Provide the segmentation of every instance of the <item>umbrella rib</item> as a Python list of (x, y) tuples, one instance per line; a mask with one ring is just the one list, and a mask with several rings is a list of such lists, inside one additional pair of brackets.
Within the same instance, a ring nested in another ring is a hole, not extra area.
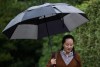
[(62, 13), (62, 11), (61, 11), (56, 7), (52, 7), (54, 8), (60, 12)]

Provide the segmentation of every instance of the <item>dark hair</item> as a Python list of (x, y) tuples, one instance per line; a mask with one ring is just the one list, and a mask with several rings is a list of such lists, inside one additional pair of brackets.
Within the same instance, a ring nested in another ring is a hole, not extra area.
[(64, 46), (63, 48), (63, 45), (66, 39), (72, 38), (70, 39), (74, 40), (72, 41), (75, 42), (74, 37), (71, 35), (65, 35), (62, 40), (62, 46), (61, 50), (63, 50)]

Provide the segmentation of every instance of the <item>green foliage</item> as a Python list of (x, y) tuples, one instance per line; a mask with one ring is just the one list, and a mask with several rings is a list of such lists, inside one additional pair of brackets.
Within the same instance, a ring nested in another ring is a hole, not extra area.
[(75, 29), (71, 32), (62, 34), (54, 35), (56, 36), (51, 36), (52, 40), (52, 49), (54, 52), (60, 50), (62, 44), (61, 43), (62, 37), (66, 34), (71, 34), (75, 37), (76, 41), (75, 45), (76, 51), (80, 53), (83, 66), (84, 67), (99, 67), (100, 63), (100, 40), (100, 21), (99, 23), (100, 17), (100, 1), (98, 0), (0, 0), (0, 67), (45, 67), (51, 55), (50, 46), (48, 46), (48, 38), (44, 38), (43, 40), (10, 40), (5, 37), (2, 33), (2, 31), (4, 28), (12, 18), (16, 17), (15, 16), (29, 7), (36, 5), (42, 4), (46, 2), (52, 2), (50, 3), (60, 2), (58, 3), (62, 2), (67, 3), (73, 5), (82, 10), (87, 14), (89, 19), (89, 23), (87, 23), (81, 26), (76, 29)]

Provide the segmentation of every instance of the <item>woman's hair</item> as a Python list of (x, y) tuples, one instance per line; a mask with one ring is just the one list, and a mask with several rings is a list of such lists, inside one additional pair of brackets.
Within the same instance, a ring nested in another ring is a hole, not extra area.
[(75, 42), (74, 37), (71, 35), (65, 35), (62, 40), (62, 45), (61, 49), (62, 51), (64, 47), (63, 46), (64, 43), (66, 39), (70, 39), (69, 38), (73, 40), (73, 42)]
[(71, 35), (65, 35), (62, 40), (62, 44), (64, 44), (65, 40), (70, 38), (74, 41), (75, 41), (73, 36)]

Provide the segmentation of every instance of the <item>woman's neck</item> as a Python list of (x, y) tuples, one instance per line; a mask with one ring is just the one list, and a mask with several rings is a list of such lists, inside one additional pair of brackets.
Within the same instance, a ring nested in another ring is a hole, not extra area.
[(70, 52), (65, 52), (67, 51), (63, 50), (64, 51), (67, 56)]

